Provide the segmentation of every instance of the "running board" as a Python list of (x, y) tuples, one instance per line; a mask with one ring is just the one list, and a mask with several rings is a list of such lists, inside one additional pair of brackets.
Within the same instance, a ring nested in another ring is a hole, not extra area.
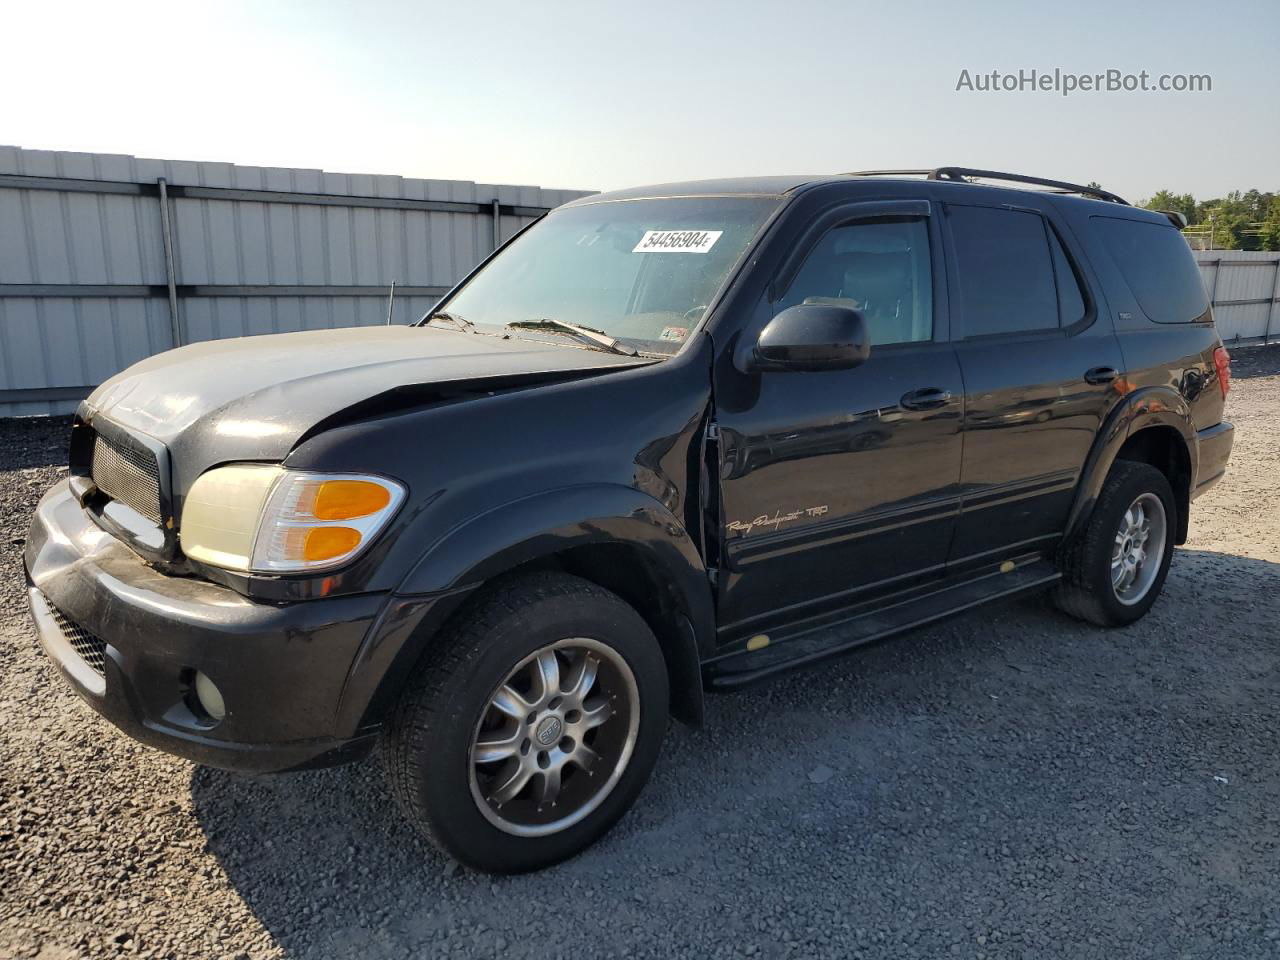
[(758, 649), (734, 653), (703, 664), (704, 684), (707, 690), (722, 691), (743, 687), (785, 671), (822, 661), (864, 645), (932, 623), (988, 602), (1042, 589), (1060, 580), (1061, 575), (1048, 560), (1035, 560), (1006, 573), (990, 573), (919, 596), (787, 637)]

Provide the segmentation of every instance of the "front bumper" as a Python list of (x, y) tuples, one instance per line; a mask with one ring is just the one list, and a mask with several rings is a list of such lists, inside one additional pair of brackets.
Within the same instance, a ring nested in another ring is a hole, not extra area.
[[(91, 520), (63, 481), (44, 495), (33, 520), (24, 555), (34, 624), (44, 649), (73, 688), (102, 715), (133, 738), (166, 751), (211, 766), (259, 772), (318, 766), (360, 758), (372, 747), (376, 730), (347, 729), (339, 714), (345, 686), (363, 644), (389, 597), (380, 593), (275, 605), (253, 602), (227, 588), (201, 580), (163, 575)], [(190, 680), (197, 669), (210, 677), (222, 693), (227, 715), (219, 722), (211, 722), (194, 703)]]

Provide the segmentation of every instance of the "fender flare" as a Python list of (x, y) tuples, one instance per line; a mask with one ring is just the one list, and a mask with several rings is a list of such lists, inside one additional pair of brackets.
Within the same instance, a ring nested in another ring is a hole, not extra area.
[(595, 544), (622, 544), (637, 550), (668, 587), (677, 626), (659, 637), (672, 681), (672, 712), (677, 718), (696, 726), (702, 721), (701, 655), (715, 643), (715, 624), (710, 580), (695, 544), (675, 515), (661, 502), (634, 488), (613, 484), (586, 484), (555, 489), (502, 504), (451, 528), (429, 546), (398, 587), (384, 614), (371, 630), (348, 675), (340, 709), (343, 727), (362, 725), (376, 719), (397, 696), (414, 665), (448, 617), (482, 584), (521, 565), (576, 547)]
[[(693, 615), (711, 614), (709, 581), (700, 554), (681, 522), (664, 504), (637, 489), (617, 484), (584, 484), (555, 489), (502, 504), (457, 525), (430, 545), (396, 590), (397, 595), (433, 593), (477, 585), (523, 563), (582, 545), (620, 542), (642, 550), (669, 572), (685, 603), (685, 610)], [(705, 609), (694, 599), (700, 593), (705, 595)]]
[(1167, 384), (1140, 388), (1126, 395), (1109, 414), (1098, 433), (1082, 472), (1064, 531), (1064, 542), (1079, 531), (1087, 521), (1119, 452), (1127, 440), (1142, 430), (1158, 426), (1173, 427), (1184, 440), (1190, 460), (1191, 478), (1195, 478), (1198, 465), (1198, 445), (1196, 429), (1186, 397)]

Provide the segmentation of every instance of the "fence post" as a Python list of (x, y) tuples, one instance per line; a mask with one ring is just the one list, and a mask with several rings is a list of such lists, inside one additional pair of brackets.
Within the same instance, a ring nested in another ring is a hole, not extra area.
[(182, 327), (180, 318), (176, 288), (176, 276), (173, 246), (173, 231), (171, 222), (166, 179), (162, 177), (157, 179), (159, 196), (162, 236), (173, 346), (177, 347), (183, 345)]
[(1277, 300), (1280, 300), (1280, 256), (1278, 256), (1275, 262), (1275, 271), (1273, 281), (1272, 297), (1268, 308), (1266, 324), (1264, 331), (1263, 344), (1267, 345), (1269, 341), (1273, 317), (1275, 313)]
[(492, 246), (495, 251), (501, 244), (500, 217), (500, 203), (499, 199), (495, 197), (491, 203), (492, 225)]

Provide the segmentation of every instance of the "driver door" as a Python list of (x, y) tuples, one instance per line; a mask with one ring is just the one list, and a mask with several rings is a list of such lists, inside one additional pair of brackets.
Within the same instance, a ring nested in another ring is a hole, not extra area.
[(939, 238), (926, 203), (915, 201), (912, 215), (883, 216), (884, 203), (847, 207), (826, 229), (810, 234), (808, 252), (790, 277), (779, 276), (760, 308), (770, 317), (792, 305), (808, 302), (844, 303), (864, 311), (871, 343), (869, 359), (854, 369), (811, 372), (722, 370), (717, 373), (717, 398), (744, 398), (717, 405), (721, 458), (721, 570), (718, 582), (719, 617), (726, 639), (837, 610), (943, 574), (959, 508), (963, 387), (958, 360), (948, 341)]

